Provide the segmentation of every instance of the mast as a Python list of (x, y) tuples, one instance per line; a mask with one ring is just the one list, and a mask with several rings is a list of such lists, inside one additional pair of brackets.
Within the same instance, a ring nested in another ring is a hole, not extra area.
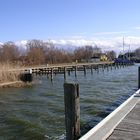
[(123, 61), (124, 59), (124, 36), (123, 38)]
[(130, 59), (130, 43), (129, 46), (129, 54), (128, 52), (129, 56), (129, 61)]

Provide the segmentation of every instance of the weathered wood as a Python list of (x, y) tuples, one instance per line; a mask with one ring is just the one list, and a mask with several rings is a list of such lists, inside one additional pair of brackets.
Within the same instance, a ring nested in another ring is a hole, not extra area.
[[(139, 140), (140, 138), (140, 104), (139, 106), (140, 100), (133, 109), (129, 113), (120, 123), (115, 129), (113, 133), (111, 134), (107, 140)], [(140, 97), (135, 97), (138, 98)]]
[(65, 116), (66, 132), (66, 140), (77, 140), (79, 138), (80, 134), (80, 110), (79, 93), (79, 86), (78, 84), (64, 83), (64, 94), (65, 110)]
[(64, 80), (66, 80), (66, 67), (64, 67)]
[(140, 67), (138, 67), (138, 89), (140, 89)]
[(70, 76), (71, 70), (69, 68), (68, 73), (69, 77)]
[(77, 66), (74, 67), (75, 71), (75, 77), (77, 77)]
[(86, 66), (85, 65), (83, 66), (84, 70), (84, 75), (86, 75)]
[(51, 68), (51, 80), (53, 80), (53, 68)]
[(91, 64), (91, 74), (93, 74), (93, 66)]

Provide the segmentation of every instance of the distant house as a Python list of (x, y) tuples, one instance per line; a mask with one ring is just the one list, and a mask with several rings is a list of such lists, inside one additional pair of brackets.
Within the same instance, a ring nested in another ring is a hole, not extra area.
[(90, 62), (96, 62), (103, 61), (107, 61), (108, 59), (107, 55), (102, 53), (97, 53), (95, 54), (91, 57)]
[(107, 61), (108, 59), (107, 55), (106, 54), (102, 54), (100, 57), (100, 60), (103, 61)]
[(90, 62), (99, 62), (100, 61), (100, 57), (93, 56), (92, 58), (91, 56)]

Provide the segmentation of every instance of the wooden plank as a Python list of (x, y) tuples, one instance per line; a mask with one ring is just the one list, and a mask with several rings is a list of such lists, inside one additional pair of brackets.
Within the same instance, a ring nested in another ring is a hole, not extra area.
[(140, 140), (140, 100), (133, 109), (120, 123), (115, 129), (114, 131), (107, 140)]
[(115, 130), (113, 133), (107, 140), (140, 140), (140, 132), (135, 132), (135, 131), (127, 133), (129, 132), (127, 131)]

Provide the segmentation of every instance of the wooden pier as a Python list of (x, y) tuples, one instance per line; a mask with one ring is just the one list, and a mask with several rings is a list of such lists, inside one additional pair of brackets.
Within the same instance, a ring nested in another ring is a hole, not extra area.
[(120, 123), (114, 130), (112, 134), (106, 139), (109, 140), (140, 140), (140, 94), (139, 97), (135, 97), (138, 98), (139, 98), (139, 100), (135, 106), (130, 112)]
[(116, 64), (113, 62), (100, 62), (96, 63), (77, 63), (63, 64), (51, 65), (35, 67), (31, 67), (24, 69), (20, 69), (25, 72), (25, 71), (27, 72), (32, 71), (32, 74), (35, 75), (47, 75), (48, 78), (49, 76), (51, 80), (53, 80), (55, 75), (58, 74), (63, 74), (64, 79), (66, 80), (68, 74), (69, 77), (73, 71), (76, 78), (78, 76), (77, 73), (79, 71), (83, 71), (83, 74), (86, 75), (87, 73), (87, 69), (90, 69), (91, 73), (92, 74), (93, 74), (93, 70), (97, 71), (98, 73), (101, 68), (104, 72), (105, 68), (107, 71), (112, 70), (113, 66), (114, 68), (114, 69), (123, 67), (128, 66), (133, 64), (126, 63), (128, 64), (122, 64), (120, 63)]
[(139, 90), (127, 100), (120, 106), (110, 114), (103, 120), (98, 124), (82, 137), (78, 140), (139, 140), (140, 138), (140, 133), (138, 135), (138, 132), (140, 132), (140, 95), (140, 90)]

